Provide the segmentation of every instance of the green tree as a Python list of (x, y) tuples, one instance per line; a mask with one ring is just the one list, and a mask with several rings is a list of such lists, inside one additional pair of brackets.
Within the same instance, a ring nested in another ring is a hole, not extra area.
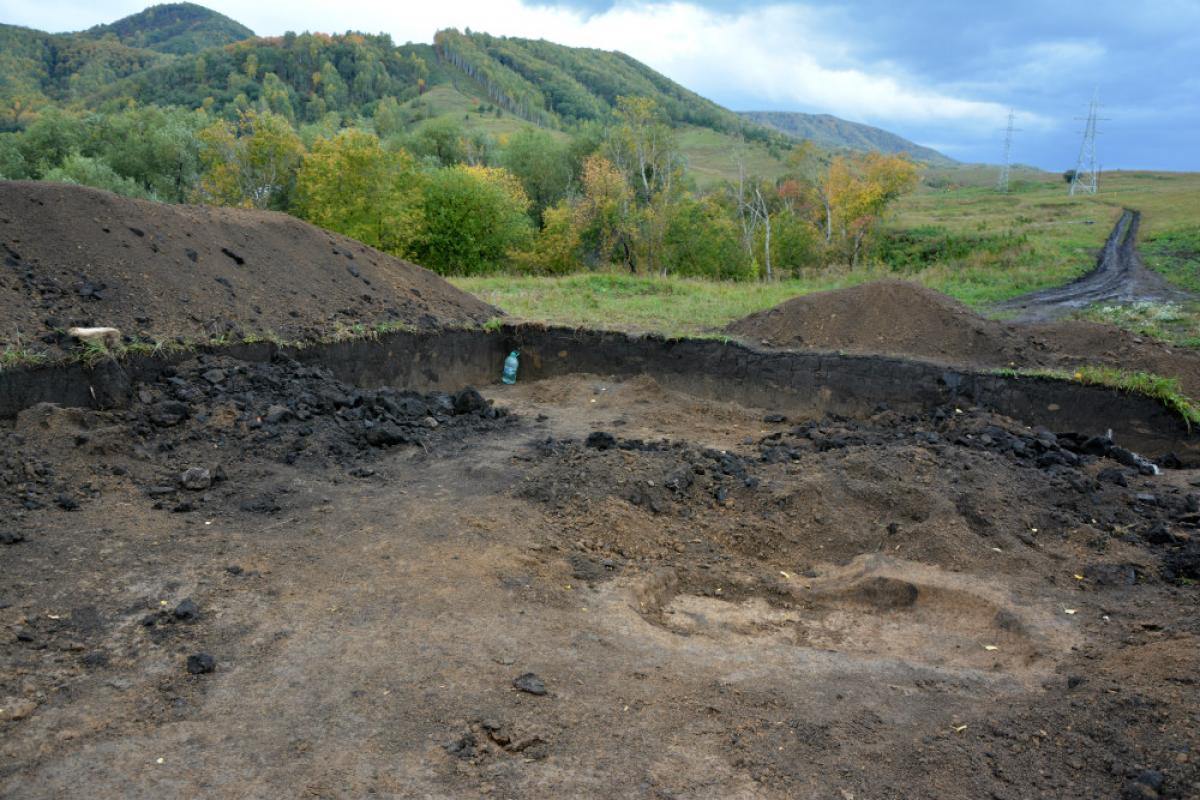
[(211, 204), (261, 208), (285, 209), (304, 150), (301, 141), (286, 119), (276, 114), (249, 111), (241, 114), (237, 123), (218, 122), (200, 131), (202, 172), (197, 190), (198, 199)]
[(721, 279), (743, 279), (755, 277), (753, 263), (741, 245), (741, 234), (737, 225), (726, 210), (711, 198), (698, 201), (686, 197), (670, 206), (660, 255), (662, 271), (672, 274)]
[(43, 176), (43, 180), (83, 185), (106, 190), (126, 196), (149, 199), (150, 195), (138, 182), (119, 174), (103, 160), (77, 154), (70, 154), (60, 165), (49, 170)]
[(423, 190), (424, 227), (415, 246), (417, 256), (424, 265), (443, 274), (478, 274), (496, 270), (509, 263), (513, 252), (525, 248), (533, 231), (527, 213), (529, 202), (515, 177), (503, 169), (457, 165), (434, 171)]
[(572, 171), (571, 158), (566, 144), (558, 142), (549, 132), (526, 126), (509, 138), (503, 157), (503, 163), (520, 181), (531, 202), (531, 212), (538, 225), (543, 224), (543, 212), (564, 198), (572, 183)]
[(410, 145), (415, 156), (432, 158), (443, 167), (462, 163), (465, 159), (462, 127), (457, 121), (448, 118), (430, 120), (416, 133)]
[(414, 159), (405, 151), (388, 151), (381, 147), (378, 137), (357, 129), (346, 129), (331, 139), (319, 139), (305, 156), (297, 177), (294, 210), (304, 219), (396, 255), (409, 255), (413, 242), (421, 230), (421, 193), (423, 178), (417, 171)]

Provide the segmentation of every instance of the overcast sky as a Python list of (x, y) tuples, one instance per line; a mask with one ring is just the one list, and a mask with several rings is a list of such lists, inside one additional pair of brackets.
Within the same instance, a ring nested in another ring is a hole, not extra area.
[[(206, 0), (205, 4), (268, 36), (289, 30), (389, 32), (397, 42), (430, 41), (435, 30), (449, 26), (624, 51), (697, 92), (735, 110), (789, 110), (831, 114), (879, 126), (963, 160), (997, 162), (1001, 156), (1004, 124), (1010, 107), (1018, 115), (1013, 160), (1058, 171), (1075, 165), (1087, 103), (1097, 89), (1103, 106), (1098, 148), (1101, 167), (1200, 170), (1200, 0), (1144, 0), (1135, 4), (1110, 0), (1011, 0), (985, 3), (972, 0), (857, 0), (801, 3), (653, 2), (494, 0), (416, 3), (393, 0)], [(76, 30), (134, 13), (148, 4), (143, 0), (0, 0), (0, 21), (53, 31)]]

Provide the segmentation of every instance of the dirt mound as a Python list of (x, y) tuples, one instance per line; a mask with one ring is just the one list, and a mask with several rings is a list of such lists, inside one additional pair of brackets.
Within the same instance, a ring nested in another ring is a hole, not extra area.
[(429, 327), (482, 322), (501, 313), (424, 269), (280, 213), (252, 210), (167, 205), (125, 198), (91, 188), (40, 182), (0, 182), (0, 345), (59, 351), (74, 346), (63, 332), (71, 326), (114, 326), (130, 341), (206, 340), (224, 337), (236, 342), (248, 336), (309, 340), (348, 326), (393, 323)]
[(752, 343), (791, 349), (813, 349), (916, 357), (981, 368), (1001, 367), (1071, 369), (1085, 365), (1105, 365), (1132, 371), (1146, 371), (1178, 378), (1185, 392), (1200, 397), (1200, 353), (1178, 349), (1109, 325), (1078, 321), (1042, 323), (1009, 323), (986, 319), (954, 299), (930, 289), (902, 281), (878, 281), (844, 289), (801, 296), (731, 323), (725, 330)]
[(920, 356), (945, 360), (975, 362), (1003, 362), (1019, 342), (1002, 324), (981, 318), (961, 303), (935, 291), (908, 282), (888, 280), (798, 297), (730, 324), (726, 332), (779, 347), (822, 349)]

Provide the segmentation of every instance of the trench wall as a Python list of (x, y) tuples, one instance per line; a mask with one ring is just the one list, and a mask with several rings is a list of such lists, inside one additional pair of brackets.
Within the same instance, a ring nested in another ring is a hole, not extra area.
[[(1154, 458), (1175, 452), (1187, 465), (1200, 465), (1200, 436), (1173, 413), (1148, 398), (1104, 388), (1030, 377), (1007, 377), (899, 358), (829, 353), (761, 350), (735, 343), (704, 339), (677, 339), (537, 326), (508, 326), (496, 331), (397, 332), (377, 339), (341, 342), (294, 349), (262, 344), (225, 348), (221, 353), (253, 362), (284, 356), (331, 369), (341, 380), (364, 387), (387, 385), (423, 390), (483, 386), (498, 380), (504, 358), (511, 349), (521, 350), (521, 381), (578, 373), (623, 376), (649, 374), (666, 387), (713, 399), (732, 401), (798, 417), (835, 413), (851, 416), (870, 414), (882, 403), (897, 411), (914, 412), (941, 404), (976, 405), (1058, 432), (1101, 433), (1111, 428), (1118, 443)], [(137, 382), (154, 380), (167, 364), (193, 357), (189, 354), (165, 358), (144, 357), (93, 365), (55, 365), (0, 373), (0, 418), (8, 418), (39, 402), (99, 408), (121, 407), (129, 402)]]

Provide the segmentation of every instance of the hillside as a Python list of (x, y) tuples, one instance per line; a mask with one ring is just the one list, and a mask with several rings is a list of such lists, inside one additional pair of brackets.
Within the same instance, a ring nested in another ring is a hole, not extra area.
[(933, 149), (919, 145), (886, 130), (860, 123), (851, 122), (828, 114), (809, 114), (797, 112), (757, 111), (738, 112), (742, 118), (784, 133), (796, 139), (807, 139), (827, 149), (847, 149), (865, 151), (876, 150), (885, 153), (906, 153), (915, 159), (934, 165), (947, 166), (958, 162)]
[(109, 24), (98, 25), (82, 33), (85, 37), (99, 39), (111, 36), (126, 46), (173, 54), (186, 54), (221, 46), (253, 37), (255, 33), (247, 27), (226, 16), (196, 4), (184, 2), (157, 5)]

